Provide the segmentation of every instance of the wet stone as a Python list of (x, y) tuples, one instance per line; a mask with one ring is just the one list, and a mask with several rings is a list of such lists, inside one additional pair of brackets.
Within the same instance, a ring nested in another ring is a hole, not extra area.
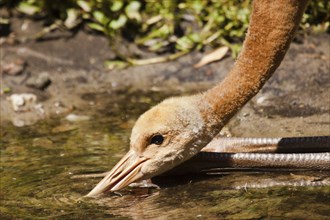
[(20, 75), (24, 71), (26, 66), (26, 62), (24, 60), (20, 59), (16, 59), (16, 60), (11, 61), (3, 64), (3, 68), (1, 69), (1, 73), (10, 75), (15, 76)]
[(25, 124), (24, 120), (18, 118), (14, 118), (13, 117), (12, 122), (15, 127), (24, 127), (25, 125)]
[(51, 83), (51, 80), (48, 72), (43, 72), (37, 75), (38, 76), (33, 76), (29, 78), (26, 82), (26, 86), (34, 88), (41, 90), (45, 90)]
[(18, 111), (26, 111), (30, 110), (32, 106), (34, 106), (37, 100), (37, 96), (33, 94), (29, 93), (23, 93), (19, 94), (13, 94), (9, 97), (6, 99), (11, 102), (13, 110), (17, 112)]
[(52, 131), (52, 133), (58, 133), (70, 131), (78, 129), (76, 128), (78, 127), (74, 125), (64, 124), (53, 128)]
[(87, 121), (90, 120), (90, 117), (85, 115), (78, 115), (74, 114), (70, 114), (66, 116), (66, 120), (70, 121), (71, 122)]
[(33, 144), (34, 148), (36, 146), (41, 146), (45, 148), (52, 147), (53, 145), (53, 141), (46, 137), (43, 137), (39, 138), (34, 138), (33, 140)]

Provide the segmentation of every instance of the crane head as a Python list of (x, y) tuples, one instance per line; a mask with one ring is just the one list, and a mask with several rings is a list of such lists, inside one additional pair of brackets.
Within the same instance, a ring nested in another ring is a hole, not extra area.
[(205, 121), (201, 113), (201, 109), (206, 106), (201, 105), (201, 96), (195, 96), (172, 98), (166, 100), (152, 108), (140, 116), (133, 127), (130, 140), (130, 150), (96, 186), (87, 196), (94, 196), (107, 191), (113, 191), (118, 190), (134, 182), (156, 176), (169, 170), (197, 154), (214, 136), (209, 134)]

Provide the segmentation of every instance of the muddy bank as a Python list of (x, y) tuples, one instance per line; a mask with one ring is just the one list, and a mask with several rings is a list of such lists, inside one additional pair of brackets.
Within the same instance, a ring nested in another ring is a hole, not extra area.
[[(91, 94), (103, 94), (102, 99), (97, 102), (120, 95), (129, 96), (135, 91), (157, 91), (163, 93), (165, 97), (174, 94), (187, 94), (202, 91), (212, 86), (224, 78), (234, 63), (233, 59), (228, 56), (223, 60), (198, 69), (192, 68), (204, 54), (200, 52), (195, 52), (187, 55), (175, 61), (151, 65), (132, 67), (122, 70), (107, 70), (103, 65), (104, 61), (115, 56), (109, 47), (106, 38), (81, 31), (73, 35), (63, 32), (57, 31), (50, 34), (43, 40), (38, 42), (29, 40), (18, 44), (4, 44), (1, 48), (1, 67), (13, 63), (23, 63), (23, 70), (17, 74), (1, 73), (1, 90), (6, 92), (1, 95), (1, 122), (9, 121), (17, 126), (25, 126), (55, 115), (65, 116), (71, 113), (78, 113), (83, 114), (88, 108), (92, 108), (96, 103)], [(330, 118), (329, 114), (330, 102), (330, 57), (330, 37), (327, 33), (321, 35), (307, 36), (302, 43), (293, 43), (284, 60), (275, 74), (258, 95), (250, 101), (230, 123), (227, 128), (234, 134), (247, 136), (257, 134), (274, 136), (301, 135), (328, 135), (330, 130)], [(23, 39), (40, 28), (36, 23), (25, 20), (14, 20), (12, 28), (18, 38)], [(14, 111), (13, 107), (9, 98), (12, 94), (20, 94), (27, 93), (35, 94), (37, 100), (30, 106)], [(144, 51), (128, 44), (122, 46), (122, 50), (128, 54), (144, 53)]]

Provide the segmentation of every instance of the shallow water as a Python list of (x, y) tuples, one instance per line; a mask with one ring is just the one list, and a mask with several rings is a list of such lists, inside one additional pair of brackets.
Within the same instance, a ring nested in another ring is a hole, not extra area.
[[(162, 179), (166, 186), (160, 189), (150, 188), (127, 188), (118, 193), (109, 193), (97, 199), (87, 199), (81, 197), (91, 190), (101, 178), (74, 178), (78, 174), (100, 173), (109, 170), (124, 155), (128, 148), (130, 130), (138, 116), (152, 105), (162, 99), (165, 95), (154, 93), (150, 95), (133, 94), (127, 97), (127, 94), (86, 94), (81, 98), (93, 101), (92, 105), (83, 109), (76, 109), (74, 113), (91, 116), (91, 120), (79, 122), (70, 122), (60, 117), (49, 119), (32, 126), (21, 128), (17, 128), (9, 124), (1, 124), (1, 219), (127, 219), (157, 218), (166, 219), (263, 219), (267, 218), (276, 219), (290, 218), (301, 219), (330, 219), (329, 198), (330, 189), (326, 186), (291, 186), (296, 182), (304, 180), (315, 182), (324, 178), (328, 178), (329, 173), (319, 172), (300, 172), (293, 175), (288, 172), (262, 172), (236, 173), (224, 172), (206, 176), (168, 177)], [(279, 182), (278, 186), (259, 188), (249, 188), (254, 184), (266, 184)]]

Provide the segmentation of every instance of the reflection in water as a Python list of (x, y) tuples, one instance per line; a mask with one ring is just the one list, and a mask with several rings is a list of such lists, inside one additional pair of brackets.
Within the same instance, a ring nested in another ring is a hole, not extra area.
[[(286, 186), (254, 189), (249, 188), (249, 184), (256, 183), (260, 185), (263, 183), (286, 183), (291, 184), (303, 179), (307, 182), (313, 179), (317, 181), (314, 174), (305, 172), (303, 175), (292, 175), (285, 173), (239, 173), (214, 176), (210, 178), (203, 178), (185, 177), (190, 179), (190, 184), (178, 185), (161, 189), (139, 188), (123, 191), (121, 196), (110, 193), (93, 201), (101, 205), (106, 205), (112, 214), (129, 217), (134, 219), (155, 218), (161, 217), (165, 219), (192, 219), (200, 217), (207, 218), (213, 218), (217, 217), (233, 219), (265, 218), (271, 216), (294, 216), (298, 218), (309, 219), (321, 218), (328, 215), (329, 188), (325, 187), (284, 187)], [(168, 184), (174, 180), (162, 180), (162, 182)], [(314, 207), (314, 210), (303, 210), (307, 207)], [(327, 180), (324, 184), (330, 184)]]
[[(0, 194), (1, 204), (0, 219), (34, 219), (38, 217), (50, 219), (90, 219), (127, 218), (140, 219), (144, 218), (185, 219), (203, 218), (240, 219), (278, 217), (313, 219), (321, 219), (330, 216), (328, 205), (329, 199), (329, 187), (324, 186), (312, 187), (280, 186), (258, 189), (248, 188), (254, 184), (283, 182), (292, 183), (303, 180), (317, 183), (328, 181), (329, 173), (309, 172), (291, 173), (267, 173), (263, 172), (245, 173), (223, 173), (206, 177), (162, 177), (157, 184), (163, 184), (161, 189), (149, 188), (127, 188), (120, 192), (122, 194), (109, 193), (97, 199), (81, 198), (98, 182), (100, 178), (71, 178), (75, 175), (93, 173), (99, 173), (109, 170), (124, 154), (127, 150), (129, 134), (134, 121), (140, 113), (150, 107), (152, 101), (157, 101), (163, 98), (154, 94), (152, 99), (142, 97), (138, 95), (132, 95), (128, 101), (126, 95), (106, 99), (101, 95), (94, 97), (96, 105), (88, 112), (84, 110), (83, 115), (88, 115), (94, 120), (74, 123), (57, 118), (51, 119), (30, 127), (20, 128), (15, 128), (9, 124), (2, 124), (0, 145), (1, 155), (1, 190)], [(108, 101), (97, 105), (99, 99)]]

